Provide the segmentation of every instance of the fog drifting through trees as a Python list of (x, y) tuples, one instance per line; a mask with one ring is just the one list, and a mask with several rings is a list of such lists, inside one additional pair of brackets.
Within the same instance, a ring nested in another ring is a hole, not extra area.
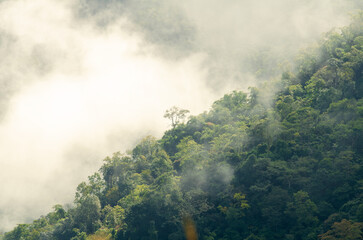
[[(349, 21), (349, 13), (354, 5), (353, 1), (280, 1), (255, 3), (251, 1), (182, 1), (97, 1), (13, 0), (0, 2), (0, 51), (1, 55), (0, 78), (0, 193), (0, 231), (10, 230), (17, 223), (28, 221), (45, 213), (55, 204), (72, 202), (77, 184), (100, 167), (102, 158), (116, 151), (124, 151), (130, 148), (141, 138), (149, 134), (159, 137), (170, 125), (163, 117), (165, 110), (175, 105), (189, 110), (195, 114), (207, 109), (215, 99), (231, 89), (246, 89), (281, 71), (270, 66), (276, 66), (276, 61), (290, 60), (301, 46), (318, 38), (322, 33), (345, 24)], [(250, 66), (257, 62), (270, 72), (264, 73)]]

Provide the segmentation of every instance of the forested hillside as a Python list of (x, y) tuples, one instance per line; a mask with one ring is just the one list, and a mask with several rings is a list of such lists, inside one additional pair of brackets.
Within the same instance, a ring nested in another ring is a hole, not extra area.
[(363, 239), (363, 15), (361, 11), (349, 26), (327, 33), (317, 47), (311, 48), (300, 54), (293, 70), (284, 73), (278, 81), (269, 82), (258, 88), (251, 88), (249, 93), (235, 91), (214, 102), (209, 111), (197, 116), (191, 116), (186, 122), (182, 122), (185, 111), (175, 108), (166, 115), (173, 121), (172, 128), (160, 139), (146, 137), (129, 153), (117, 153), (105, 159), (100, 170), (78, 186), (73, 207), (68, 209), (60, 205), (54, 206), (54, 211), (29, 224), (20, 224), (2, 237), (6, 240), (33, 239), (114, 239), (118, 240), (161, 239), (184, 239), (219, 240), (308, 240)]

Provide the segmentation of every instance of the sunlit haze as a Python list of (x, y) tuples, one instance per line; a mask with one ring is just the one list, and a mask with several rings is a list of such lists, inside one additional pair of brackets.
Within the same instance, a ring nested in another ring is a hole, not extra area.
[[(49, 211), (53, 205), (72, 203), (76, 186), (101, 166), (103, 158), (117, 151), (125, 151), (131, 148), (143, 137), (150, 135), (160, 137), (170, 126), (170, 122), (162, 117), (166, 109), (175, 106), (190, 110), (192, 114), (198, 114), (208, 109), (215, 100), (233, 89), (247, 90), (249, 86), (256, 83), (253, 71), (248, 71), (242, 66), (257, 47), (270, 47), (272, 52), (301, 48), (306, 41), (312, 41), (334, 26), (340, 26), (348, 22), (349, 4), (342, 1), (322, 1), (318, 4), (306, 0), (306, 5), (296, 2), (285, 5), (288, 1), (276, 0), (276, 4), (267, 9), (251, 1), (223, 1), (223, 7), (216, 1), (161, 1), (158, 5), (154, 0), (146, 6), (158, 8), (161, 14), (172, 9), (181, 16), (176, 19), (169, 16), (163, 20), (162, 14), (155, 23), (155, 31), (147, 24), (150, 16), (140, 14), (139, 4), (145, 4), (144, 1), (125, 1), (124, 7), (115, 1), (95, 1), (13, 0), (0, 2), (0, 189), (0, 232), (11, 229), (17, 223), (27, 222)], [(163, 24), (171, 32), (158, 32)], [(343, 8), (347, 9), (338, 15), (334, 12)], [(291, 39), (297, 44), (292, 47)]]

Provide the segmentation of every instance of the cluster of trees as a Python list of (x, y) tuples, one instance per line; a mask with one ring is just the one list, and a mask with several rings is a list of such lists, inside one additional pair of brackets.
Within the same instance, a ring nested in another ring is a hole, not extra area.
[[(74, 208), (66, 210), (60, 205), (54, 206), (54, 211), (30, 224), (21, 224), (3, 236), (4, 240), (33, 239), (129, 239), (186, 239), (219, 240), (272, 240), (276, 239), (313, 240), (363, 239), (363, 18), (362, 11), (348, 27), (327, 34), (318, 47), (301, 54), (295, 70), (283, 74), (280, 80), (260, 88), (251, 88), (250, 94), (234, 91), (214, 103), (209, 112), (190, 117), (186, 124), (181, 121), (186, 112), (173, 108), (165, 116), (173, 119), (173, 128), (165, 132), (164, 136), (158, 140), (152, 137), (145, 138), (128, 154), (115, 153), (112, 157), (107, 157), (99, 171), (77, 187)], [(267, 102), (265, 95), (271, 89), (278, 89), (271, 100)]]

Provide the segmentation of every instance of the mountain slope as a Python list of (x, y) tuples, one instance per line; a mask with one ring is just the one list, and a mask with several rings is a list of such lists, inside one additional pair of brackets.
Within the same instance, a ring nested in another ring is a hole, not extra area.
[[(187, 123), (176, 124), (158, 140), (152, 137), (145, 138), (128, 154), (117, 153), (105, 159), (100, 171), (78, 186), (73, 208), (66, 210), (60, 205), (54, 206), (54, 211), (30, 224), (22, 224), (2, 237), (7, 240), (14, 239), (185, 239), (184, 235), (192, 236), (195, 228), (200, 240), (221, 239), (363, 239), (363, 99), (363, 13), (361, 12), (348, 27), (326, 34), (317, 48), (310, 49), (300, 55), (295, 70), (283, 74), (280, 80), (251, 90), (249, 94), (236, 91), (226, 95), (214, 103), (210, 110), (198, 116), (191, 116)], [(181, 117), (182, 110), (169, 117)]]

